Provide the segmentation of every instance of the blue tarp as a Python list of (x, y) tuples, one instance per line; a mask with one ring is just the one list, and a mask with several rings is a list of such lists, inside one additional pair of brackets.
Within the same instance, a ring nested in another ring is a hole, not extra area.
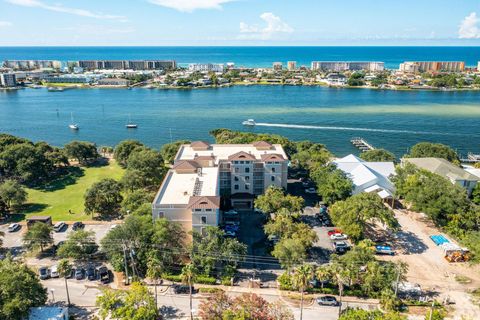
[(450, 242), (445, 236), (441, 235), (432, 235), (430, 237), (434, 243), (438, 246), (444, 244), (444, 243), (448, 243)]

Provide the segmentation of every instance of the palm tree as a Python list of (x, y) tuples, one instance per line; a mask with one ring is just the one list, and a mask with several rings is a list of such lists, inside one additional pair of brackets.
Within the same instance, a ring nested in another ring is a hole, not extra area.
[(197, 276), (198, 271), (194, 264), (193, 263), (189, 263), (182, 268), (182, 272), (181, 274), (182, 278), (182, 282), (188, 285), (189, 287), (190, 311), (191, 319), (193, 320), (192, 299), (192, 286)]
[(339, 297), (339, 316), (340, 318), (342, 307), (342, 299), (344, 284), (345, 279), (348, 278), (348, 270), (345, 270), (343, 266), (338, 263), (333, 262), (330, 266), (330, 271), (333, 277), (334, 282), (336, 283), (338, 287)]
[(157, 293), (157, 289), (158, 281), (162, 276), (164, 272), (164, 265), (162, 261), (154, 254), (153, 254), (149, 256), (147, 264), (147, 269), (146, 276), (154, 280), (155, 296), (155, 304), (158, 311)]
[(58, 272), (61, 277), (64, 277), (65, 282), (65, 286), (67, 295), (67, 306), (70, 306), (70, 300), (68, 287), (67, 280), (67, 275), (70, 275), (72, 271), (72, 266), (69, 261), (68, 259), (63, 259), (59, 261), (58, 266)]
[(0, 232), (0, 248), (3, 244), (3, 239), (2, 238), (4, 237), (5, 233), (1, 231)]
[(307, 264), (304, 264), (297, 268), (294, 273), (293, 278), (293, 282), (296, 287), (300, 290), (301, 294), (301, 305), (300, 320), (304, 319), (303, 318), (303, 308), (304, 296), (304, 292), (308, 287), (314, 275), (312, 266)]
[(321, 287), (323, 290), (324, 286), (324, 282), (332, 278), (331, 270), (330, 270), (327, 265), (321, 265), (323, 266), (319, 266), (315, 271), (315, 275), (317, 279), (321, 282)]

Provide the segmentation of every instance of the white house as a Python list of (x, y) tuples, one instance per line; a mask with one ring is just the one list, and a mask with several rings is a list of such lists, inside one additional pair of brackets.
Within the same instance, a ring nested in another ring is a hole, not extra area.
[(395, 190), (394, 184), (390, 180), (391, 176), (395, 175), (395, 167), (393, 162), (367, 162), (351, 154), (343, 158), (334, 160), (333, 163), (349, 177), (353, 182), (354, 187), (353, 194), (357, 194), (363, 192), (375, 192), (383, 199), (393, 198)]

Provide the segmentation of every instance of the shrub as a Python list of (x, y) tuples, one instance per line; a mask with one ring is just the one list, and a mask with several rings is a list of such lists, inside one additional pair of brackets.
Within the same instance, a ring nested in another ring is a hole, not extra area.
[(224, 291), (220, 288), (203, 288), (203, 287), (198, 289), (199, 293), (203, 293), (210, 294), (221, 292)]
[(181, 275), (180, 275), (165, 274), (161, 277), (165, 280), (176, 282), (181, 282), (182, 280), (182, 279)]
[(212, 285), (216, 284), (216, 279), (214, 277), (204, 276), (198, 276), (195, 281), (195, 283), (204, 284)]

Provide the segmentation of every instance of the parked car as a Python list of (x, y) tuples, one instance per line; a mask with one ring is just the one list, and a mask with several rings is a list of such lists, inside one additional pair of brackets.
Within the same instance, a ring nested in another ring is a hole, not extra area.
[(230, 210), (223, 213), (226, 215), (238, 215), (238, 212), (234, 210)]
[(306, 189), (305, 188), (305, 192), (311, 194), (315, 194), (317, 192), (315, 188), (311, 187)]
[(96, 280), (95, 267), (93, 265), (89, 265), (86, 270), (86, 276), (88, 280), (92, 281)]
[(348, 236), (342, 233), (335, 233), (331, 235), (330, 234), (330, 239), (333, 240), (344, 240), (348, 239)]
[[(176, 285), (173, 287), (175, 295), (176, 294), (188, 294), (190, 291), (190, 287), (186, 285)], [(195, 290), (193, 286), (192, 287), (192, 292), (196, 291)]]
[(238, 232), (240, 228), (238, 225), (226, 225), (225, 227), (225, 231), (231, 231)]
[(238, 221), (227, 220), (229, 221), (225, 221), (225, 225), (228, 226), (239, 226), (240, 224), (240, 222)]
[(96, 272), (97, 274), (97, 278), (101, 283), (105, 284), (110, 282), (110, 275), (109, 271), (106, 266), (102, 266), (98, 268), (97, 268)]
[(57, 265), (53, 265), (50, 269), (50, 277), (53, 278), (58, 278), (59, 276), (58, 270), (58, 266)]
[(331, 230), (328, 230), (327, 234), (329, 235), (327, 236), (330, 236), (334, 234), (339, 233), (341, 234), (342, 232), (342, 230), (337, 228)]
[(385, 246), (377, 245), (379, 246), (375, 246), (375, 253), (381, 255), (395, 255), (395, 251), (389, 246)]
[(45, 280), (49, 278), (50, 276), (50, 271), (48, 267), (40, 267), (38, 271), (39, 273), (39, 277), (41, 280)]
[(82, 229), (86, 226), (81, 222), (74, 222), (72, 226), (72, 230), (75, 230)]
[(323, 297), (318, 297), (316, 300), (319, 305), (330, 306), (337, 306), (340, 304), (334, 296), (321, 296)]
[(85, 272), (83, 268), (79, 266), (75, 268), (75, 278), (76, 280), (80, 280), (84, 279), (85, 276)]
[(228, 237), (236, 237), (236, 232), (231, 230), (226, 230), (225, 232), (225, 236)]
[(110, 230), (112, 230), (116, 228), (118, 226), (115, 224), (113, 224), (110, 226)]
[(309, 187), (310, 185), (310, 181), (309, 180), (305, 180), (302, 182), (302, 186), (305, 188)]
[(349, 250), (349, 245), (344, 241), (338, 241), (334, 242), (332, 246), (333, 246), (334, 251), (338, 254), (342, 254)]
[(53, 230), (56, 232), (60, 232), (61, 231), (67, 226), (65, 222), (58, 222), (53, 226)]
[(7, 232), (14, 232), (21, 228), (20, 224), (16, 223), (13, 223), (9, 225), (7, 230), (9, 231)]

